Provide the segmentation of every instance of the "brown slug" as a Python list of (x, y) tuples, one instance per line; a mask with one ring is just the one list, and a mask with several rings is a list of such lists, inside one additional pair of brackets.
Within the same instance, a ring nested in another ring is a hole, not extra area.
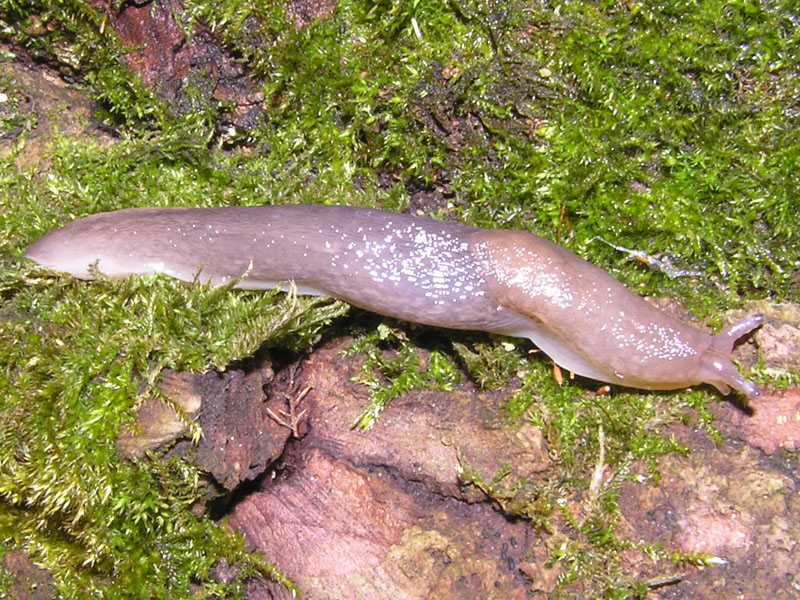
[(732, 388), (748, 396), (760, 395), (756, 386), (741, 375), (729, 356), (736, 341), (761, 325), (764, 317), (754, 314), (712, 336), (656, 309), (605, 272), (554, 243), (520, 230), (491, 230), (377, 210), (337, 206), (295, 205), (190, 209), (184, 208), (141, 208), (102, 213), (79, 219), (44, 236), (27, 249), (25, 256), (46, 267), (91, 280), (93, 264), (98, 272), (114, 278), (134, 274), (163, 273), (179, 279), (222, 285), (238, 279), (236, 288), (268, 289), (294, 282), (299, 293), (331, 296), (380, 314), (437, 327), (481, 330), (530, 339), (564, 369), (601, 381), (635, 388), (668, 390), (709, 382), (726, 395)]

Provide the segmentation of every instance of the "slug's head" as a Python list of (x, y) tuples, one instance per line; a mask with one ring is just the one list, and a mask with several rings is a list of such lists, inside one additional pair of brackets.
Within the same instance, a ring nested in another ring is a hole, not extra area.
[(732, 389), (740, 392), (750, 398), (760, 396), (761, 392), (755, 384), (742, 376), (736, 366), (730, 358), (730, 354), (739, 339), (755, 330), (763, 324), (765, 318), (761, 315), (752, 315), (725, 328), (718, 334), (712, 337), (712, 344), (701, 354), (698, 369), (698, 375), (701, 382), (712, 384), (724, 395), (728, 395)]

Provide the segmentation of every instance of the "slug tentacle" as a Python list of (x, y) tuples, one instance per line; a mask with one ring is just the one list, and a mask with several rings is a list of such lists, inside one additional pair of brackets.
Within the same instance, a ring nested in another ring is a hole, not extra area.
[(751, 398), (760, 396), (761, 392), (755, 384), (742, 376), (733, 362), (726, 354), (719, 353), (712, 348), (701, 357), (701, 363), (699, 371), (699, 381), (713, 385), (724, 395), (730, 394), (732, 388)]
[(727, 395), (731, 392), (731, 388), (740, 392), (749, 397), (757, 397), (762, 394), (755, 384), (743, 377), (729, 356), (739, 340), (748, 335), (763, 325), (765, 319), (763, 315), (757, 314), (748, 316), (727, 326), (711, 338), (711, 347), (700, 357), (701, 364), (699, 377), (700, 381), (714, 385), (723, 395)]
[(735, 341), (764, 322), (760, 315), (751, 316), (712, 337), (657, 310), (605, 272), (558, 245), (523, 231), (490, 230), (383, 211), (337, 206), (294, 205), (195, 209), (173, 208), (131, 209), (93, 215), (73, 222), (44, 236), (29, 247), (24, 255), (42, 265), (84, 279), (92, 279), (95, 271), (113, 277), (160, 272), (188, 282), (196, 281), (222, 285), (241, 278), (236, 288), (265, 289), (294, 283), (300, 293), (330, 295), (379, 314), (439, 327), (481, 330), (530, 339), (560, 365), (580, 375), (615, 384), (646, 389), (674, 389), (708, 382), (727, 394), (731, 388), (750, 396), (759, 395), (756, 386), (740, 375), (728, 356)]
[(762, 326), (765, 320), (763, 315), (757, 314), (748, 316), (723, 328), (720, 332), (712, 337), (712, 346), (721, 352), (730, 353), (740, 339)]

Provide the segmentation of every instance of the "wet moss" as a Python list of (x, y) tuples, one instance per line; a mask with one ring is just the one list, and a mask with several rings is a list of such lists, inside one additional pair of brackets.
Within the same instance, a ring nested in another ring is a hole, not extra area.
[(380, 323), (374, 332), (363, 334), (347, 349), (346, 356), (364, 355), (365, 360), (359, 373), (354, 380), (368, 387), (371, 391), (369, 404), (352, 426), (364, 429), (370, 429), (390, 402), (405, 393), (416, 389), (435, 389), (449, 392), (460, 379), (460, 373), (444, 351), (435, 348), (423, 357), (419, 352), (418, 347), (401, 331)]

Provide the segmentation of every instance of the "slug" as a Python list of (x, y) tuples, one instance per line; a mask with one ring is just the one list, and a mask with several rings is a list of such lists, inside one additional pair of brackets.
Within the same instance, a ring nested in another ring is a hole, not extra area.
[(341, 206), (293, 205), (191, 209), (183, 208), (139, 208), (96, 214), (73, 222), (44, 236), (27, 249), (24, 256), (43, 266), (89, 280), (95, 271), (114, 278), (135, 274), (163, 273), (187, 282), (197, 281), (248, 289), (268, 289), (294, 282), (299, 293), (331, 296), (382, 315), (437, 327), (480, 330), (529, 339), (562, 367), (577, 374), (611, 384), (651, 390), (668, 390), (709, 383), (726, 396), (732, 388), (752, 398), (760, 394), (756, 386), (741, 375), (729, 356), (736, 341), (761, 325), (764, 317), (754, 314), (712, 336), (657, 310), (604, 271), (550, 241), (522, 231), (485, 229), (377, 210)]

